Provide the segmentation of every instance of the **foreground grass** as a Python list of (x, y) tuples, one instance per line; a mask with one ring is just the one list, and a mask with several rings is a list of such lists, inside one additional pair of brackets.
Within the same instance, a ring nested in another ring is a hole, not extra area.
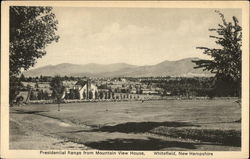
[(225, 130), (207, 129), (203, 129), (183, 128), (180, 129), (176, 128), (171, 128), (162, 126), (154, 129), (150, 130), (150, 132), (155, 134), (162, 135), (170, 137), (188, 139), (197, 140), (205, 142), (213, 142), (218, 143), (224, 145), (241, 147), (241, 132), (236, 130)]
[[(44, 145), (55, 149), (57, 145), (61, 145), (61, 140), (70, 142), (78, 144), (71, 147), (76, 148), (85, 145), (93, 149), (126, 150), (135, 150), (145, 148), (145, 150), (202, 150), (231, 151), (240, 150), (241, 128), (241, 123), (234, 122), (241, 116), (241, 108), (232, 100), (174, 100), (164, 100), (166, 101), (126, 102), (83, 103), (70, 103), (61, 105), (61, 111), (57, 111), (57, 104), (47, 104), (27, 105), (20, 107), (14, 107), (10, 109), (10, 117), (14, 122), (10, 122), (10, 143), (12, 148), (21, 148), (25, 149), (28, 144), (33, 145), (33, 149), (38, 149), (34, 145)], [(49, 142), (50, 138), (46, 139), (47, 136), (56, 138), (54, 142)], [(37, 137), (36, 133), (41, 135), (41, 137)], [(45, 136), (45, 140), (41, 139)], [(60, 141), (56, 141), (58, 137)]]

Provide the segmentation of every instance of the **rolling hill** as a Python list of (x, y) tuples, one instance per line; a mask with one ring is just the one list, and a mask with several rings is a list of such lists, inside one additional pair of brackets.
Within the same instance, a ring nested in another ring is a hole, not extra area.
[(181, 76), (185, 77), (202, 76), (211, 76), (211, 73), (204, 71), (201, 69), (194, 69), (195, 64), (191, 60), (198, 60), (198, 58), (186, 58), (181, 60), (173, 61), (167, 61), (167, 60), (155, 65), (151, 65), (139, 66), (123, 63), (107, 64), (109, 65), (91, 63), (84, 65), (80, 65), (65, 63), (57, 65), (50, 65), (31, 70), (24, 72), (24, 76), (33, 76), (31, 77), (37, 76), (44, 75), (51, 76), (58, 75), (65, 76), (63, 75), (72, 76), (80, 76), (103, 77), (116, 77), (120, 76), (127, 77), (136, 77), (159, 76)]
[(26, 76), (31, 76), (31, 77), (43, 75), (46, 76), (52, 76), (57, 75), (66, 76), (64, 75), (71, 76), (93, 76), (96, 74), (100, 74), (100, 73), (117, 71), (122, 69), (129, 68), (133, 68), (138, 66), (131, 65), (124, 63), (118, 63), (105, 65), (92, 63), (84, 65), (80, 65), (67, 63), (61, 63), (63, 64), (53, 65), (49, 65), (42, 67), (34, 69), (24, 72), (22, 73)]

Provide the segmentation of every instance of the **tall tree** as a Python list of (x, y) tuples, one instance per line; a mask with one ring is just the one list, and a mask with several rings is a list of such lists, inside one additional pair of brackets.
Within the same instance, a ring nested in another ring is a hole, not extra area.
[[(15, 91), (15, 82), (11, 82), (17, 77), (18, 77), (22, 70), (27, 70), (35, 64), (37, 59), (40, 58), (46, 54), (45, 50), (46, 46), (54, 41), (58, 41), (59, 37), (56, 33), (58, 21), (56, 19), (55, 15), (52, 11), (52, 7), (41, 7), (11, 6), (9, 11), (10, 13), (10, 30), (9, 34), (10, 36), (9, 51), (10, 49), (9, 58), (9, 66), (10, 86), (10, 90)], [(15, 92), (10, 91), (10, 100), (15, 98)]]
[(65, 87), (63, 85), (62, 78), (59, 76), (55, 76), (50, 83), (50, 86), (53, 92), (52, 95), (58, 104), (58, 111), (60, 111), (60, 105), (63, 95), (65, 91)]
[[(194, 68), (203, 68), (215, 74), (217, 86), (218, 90), (223, 90), (222, 86), (228, 87), (232, 87), (234, 95), (240, 96), (241, 82), (241, 72), (242, 52), (241, 48), (242, 44), (242, 28), (239, 24), (238, 20), (234, 15), (232, 18), (233, 22), (227, 22), (223, 14), (218, 11), (214, 12), (218, 13), (222, 20), (222, 24), (218, 24), (218, 28), (208, 29), (212, 32), (216, 32), (217, 36), (211, 35), (209, 37), (215, 39), (215, 43), (218, 44), (218, 48), (197, 47), (198, 49), (202, 49), (204, 54), (211, 56), (212, 60), (202, 60), (192, 61), (198, 66)], [(232, 95), (232, 92), (228, 93)]]

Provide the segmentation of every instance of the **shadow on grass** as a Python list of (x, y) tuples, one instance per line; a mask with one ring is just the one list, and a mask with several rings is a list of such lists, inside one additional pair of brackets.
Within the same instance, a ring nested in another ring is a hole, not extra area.
[(196, 148), (193, 143), (189, 143), (174, 141), (166, 141), (153, 138), (148, 138), (148, 140), (140, 139), (111, 139), (103, 141), (95, 142), (83, 143), (87, 146), (94, 149), (105, 150), (160, 150), (166, 148), (172, 148), (170, 147), (179, 148), (192, 149), (196, 149)]
[(148, 132), (153, 129), (161, 126), (172, 127), (191, 127), (189, 126), (196, 127), (201, 127), (198, 125), (194, 125), (190, 123), (186, 122), (171, 122), (169, 121), (165, 122), (130, 122), (119, 124), (112, 126), (104, 126), (98, 125), (100, 126), (94, 125), (87, 125), (93, 129), (89, 130), (84, 130), (68, 131), (63, 133), (73, 133), (90, 132), (108, 132), (113, 133), (111, 132), (129, 133), (143, 133)]
[(228, 130), (208, 129), (193, 129), (185, 128), (179, 129), (164, 127), (159, 127), (149, 131), (152, 133), (160, 135), (165, 136), (176, 138), (180, 138), (179, 137), (186, 139), (198, 140), (204, 142), (210, 142), (217, 143), (221, 145), (228, 146), (240, 147), (241, 145), (241, 131), (233, 130)]
[(241, 123), (241, 119), (239, 120), (230, 121), (224, 122), (212, 122), (206, 123), (208, 122), (199, 123), (195, 123), (198, 124), (220, 124), (233, 123)]
[[(241, 131), (232, 130), (200, 129), (196, 129), (193, 127), (200, 127), (199, 125), (195, 125), (187, 122), (127, 122), (129, 123), (124, 123), (111, 126), (105, 126), (98, 128), (96, 126), (92, 126), (92, 129), (88, 130), (80, 130), (64, 132), (65, 133), (70, 133), (93, 132), (107, 132), (111, 133), (115, 132), (124, 133), (149, 133), (175, 138), (189, 139), (194, 140), (198, 140), (202, 142), (211, 142), (215, 144), (227, 146), (241, 147)], [(105, 144), (109, 145), (112, 141), (116, 144), (124, 145), (127, 141), (115, 140), (109, 140), (99, 144)], [(139, 147), (141, 143), (145, 142), (145, 144), (153, 142), (154, 143), (158, 141), (154, 139), (150, 142), (142, 140), (138, 140)], [(128, 140), (128, 143), (131, 143), (133, 141)], [(175, 143), (177, 142), (172, 142)]]
[[(11, 112), (11, 113), (18, 114), (35, 114), (46, 112), (50, 112), (48, 111), (27, 111), (19, 110), (15, 110), (15, 112)], [(39, 115), (40, 115), (41, 114), (39, 114)]]
[(199, 127), (198, 125), (194, 125), (190, 123), (184, 122), (172, 122), (168, 121), (166, 122), (129, 122), (116, 125), (112, 126), (104, 126), (98, 129), (94, 129), (93, 131), (110, 132), (114, 132), (131, 133), (144, 133), (149, 131), (155, 128), (160, 126), (173, 127), (191, 127), (189, 126), (195, 127)]

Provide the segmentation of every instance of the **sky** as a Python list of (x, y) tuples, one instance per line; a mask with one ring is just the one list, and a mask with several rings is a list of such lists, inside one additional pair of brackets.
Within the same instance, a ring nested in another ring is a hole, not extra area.
[[(60, 38), (58, 43), (54, 42), (46, 47), (47, 54), (36, 62), (35, 68), (47, 65), (54, 65), (62, 63), (82, 64), (95, 63), (101, 64), (122, 63), (126, 63), (136, 65), (153, 65), (166, 60), (172, 61), (190, 57), (209, 58), (207, 55), (202, 54), (202, 50), (195, 49), (199, 46), (216, 47), (214, 40), (208, 37), (213, 34), (207, 30), (210, 28), (216, 28), (221, 21), (221, 19), (214, 9), (188, 9), (158, 8), (98, 8), (76, 7), (72, 8), (68, 7), (55, 7), (53, 10), (58, 20), (58, 33)], [(218, 9), (223, 13), (228, 21), (232, 21), (232, 16), (236, 16), (241, 23), (241, 9)]]

